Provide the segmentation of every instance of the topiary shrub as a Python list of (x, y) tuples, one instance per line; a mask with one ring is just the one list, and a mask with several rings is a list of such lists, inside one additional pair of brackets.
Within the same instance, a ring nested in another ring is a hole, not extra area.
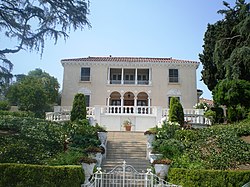
[(169, 114), (168, 118), (169, 116), (169, 121), (174, 122), (178, 122), (182, 127), (184, 123), (184, 113), (183, 108), (181, 104), (178, 99), (179, 98), (173, 97), (172, 97), (170, 101), (170, 107)]
[(81, 120), (86, 119), (86, 112), (87, 114), (86, 107), (85, 98), (84, 94), (80, 93), (79, 93), (75, 95), (73, 103), (73, 107), (72, 107), (70, 120), (73, 121)]

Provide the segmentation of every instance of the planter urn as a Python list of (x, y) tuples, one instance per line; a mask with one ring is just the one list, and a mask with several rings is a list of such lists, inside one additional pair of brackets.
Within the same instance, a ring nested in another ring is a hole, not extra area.
[(153, 134), (148, 134), (146, 135), (147, 139), (147, 145), (148, 147), (152, 147), (152, 144), (155, 139), (155, 136), (157, 135)]
[(86, 183), (91, 182), (89, 180), (92, 175), (93, 175), (93, 171), (96, 163), (86, 163), (82, 162), (82, 169), (84, 170), (85, 178), (84, 184), (88, 184)]
[(149, 157), (150, 163), (152, 163), (156, 160), (162, 159), (163, 155), (162, 154), (150, 153), (149, 152)]
[(154, 168), (157, 176), (164, 180), (168, 173), (168, 172), (170, 165), (164, 164), (154, 164)]
[(100, 140), (101, 144), (105, 144), (107, 139), (107, 132), (98, 132), (98, 139)]

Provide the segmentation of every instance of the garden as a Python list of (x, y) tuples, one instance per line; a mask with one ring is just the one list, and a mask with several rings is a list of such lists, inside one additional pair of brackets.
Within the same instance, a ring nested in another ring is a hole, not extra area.
[(248, 140), (250, 133), (250, 118), (241, 122), (229, 125), (215, 125), (208, 128), (200, 129), (190, 129), (186, 130), (181, 128), (179, 124), (174, 122), (165, 122), (161, 128), (156, 128), (156, 137), (153, 143), (153, 151), (163, 154), (164, 157), (172, 160), (172, 167), (175, 168), (198, 169), (214, 169), (219, 170), (234, 169), (232, 170), (246, 168), (250, 169), (250, 145)]
[[(101, 145), (100, 139), (98, 137), (98, 133), (106, 130), (98, 125), (91, 126), (86, 118), (86, 110), (85, 112), (76, 107), (73, 107), (72, 113), (76, 113), (72, 117), (71, 121), (60, 123), (48, 121), (34, 117), (34, 114), (30, 112), (20, 112), (1, 111), (0, 114), (0, 164), (1, 169), (0, 179), (0, 186), (39, 186), (39, 181), (46, 186), (70, 186), (78, 186), (84, 182), (84, 175), (79, 163), (84, 160), (95, 162), (97, 161), (89, 157), (90, 153), (98, 151), (104, 154), (105, 150)], [(76, 100), (76, 105), (84, 99), (83, 93)], [(85, 115), (81, 116), (76, 114), (79, 112)], [(13, 175), (15, 176), (15, 180), (10, 180)]]
[[(72, 110), (72, 117), (70, 121), (62, 123), (52, 122), (41, 119), (35, 118), (33, 113), (29, 112), (18, 112), (0, 111), (0, 171), (0, 186), (40, 186), (41, 183), (45, 186), (80, 186), (85, 180), (85, 175), (80, 165), (83, 161), (89, 163), (98, 161), (89, 157), (90, 152), (105, 154), (105, 149), (101, 146), (101, 142), (98, 136), (98, 132), (102, 132), (106, 130), (98, 125), (91, 126), (86, 118), (86, 113), (84, 107), (80, 109), (73, 106), (81, 103), (84, 98), (81, 94), (79, 98), (75, 97), (76, 103), (72, 106), (78, 110)], [(154, 161), (159, 164), (163, 160), (169, 164), (171, 163), (167, 178), (169, 182), (186, 186), (221, 186), (221, 184), (226, 184), (226, 186), (241, 186), (250, 180), (250, 146), (249, 142), (250, 130), (250, 118), (244, 120), (233, 124), (216, 124), (210, 127), (202, 129), (185, 129), (184, 120), (178, 121), (178, 119), (184, 115), (177, 112), (183, 109), (176, 100), (170, 107), (171, 110), (170, 115), (172, 122), (166, 120), (161, 127), (155, 127), (148, 130), (146, 134), (154, 134), (153, 148), (152, 153), (162, 154), (162, 159)], [(172, 109), (172, 105), (180, 109)], [(83, 116), (78, 115), (77, 113), (83, 114)]]

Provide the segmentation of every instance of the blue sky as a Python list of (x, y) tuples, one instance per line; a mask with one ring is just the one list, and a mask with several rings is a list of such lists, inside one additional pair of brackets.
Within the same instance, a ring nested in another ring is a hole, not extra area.
[[(93, 28), (86, 27), (83, 31), (79, 30), (75, 32), (71, 31), (70, 37), (66, 42), (61, 38), (55, 46), (53, 40), (47, 40), (45, 46), (42, 58), (41, 59), (39, 53), (35, 52), (24, 51), (8, 56), (12, 61), (14, 65), (13, 74), (26, 74), (30, 71), (36, 68), (40, 68), (58, 79), (61, 86), (62, 84), (63, 74), (63, 70), (60, 59), (93, 56), (110, 56), (155, 57), (172, 57), (178, 59), (199, 61), (198, 54), (202, 52), (203, 39), (208, 23), (213, 23), (223, 18), (216, 12), (220, 9), (225, 9), (221, 0), (184, 0), (180, 1), (174, 0), (90, 0), (90, 14), (88, 17)], [(197, 71), (197, 88), (204, 91), (202, 97), (211, 99), (211, 94), (200, 79), (201, 65)], [(11, 41), (4, 40), (4, 45), (10, 45)], [(226, 0), (233, 6), (235, 1), (233, 0)]]

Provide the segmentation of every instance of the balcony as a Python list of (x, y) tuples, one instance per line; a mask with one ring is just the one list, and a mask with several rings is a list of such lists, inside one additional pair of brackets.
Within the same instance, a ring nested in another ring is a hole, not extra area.
[(151, 83), (151, 69), (142, 69), (134, 68), (136, 69), (122, 68), (110, 68), (108, 71), (108, 84), (112, 84), (137, 85), (150, 85)]

